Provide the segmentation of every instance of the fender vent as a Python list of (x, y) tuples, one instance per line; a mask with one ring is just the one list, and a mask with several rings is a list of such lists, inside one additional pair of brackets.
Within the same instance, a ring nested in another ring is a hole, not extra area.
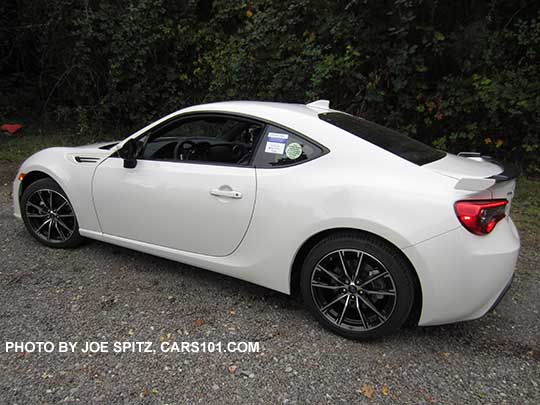
[(99, 161), (101, 159), (98, 157), (91, 157), (79, 156), (75, 156), (74, 158), (76, 162), (81, 163), (95, 163)]

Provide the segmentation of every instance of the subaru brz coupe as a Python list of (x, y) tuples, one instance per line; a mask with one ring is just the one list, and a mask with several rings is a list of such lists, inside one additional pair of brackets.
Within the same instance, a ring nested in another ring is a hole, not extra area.
[(340, 335), (356, 339), (374, 338), (391, 333), (406, 324), (435, 325), (480, 318), (498, 303), (511, 283), (520, 245), (519, 236), (509, 214), (515, 186), (515, 171), (477, 153), (450, 154), (433, 148), (383, 126), (331, 109), (325, 99), (305, 105), (246, 101), (205, 104), (182, 109), (151, 124), (121, 142), (45, 149), (31, 156), (21, 166), (13, 185), (14, 210), (35, 240), (54, 248), (72, 248), (88, 237), (235, 277), (288, 294), (300, 293), (307, 306), (323, 326)]

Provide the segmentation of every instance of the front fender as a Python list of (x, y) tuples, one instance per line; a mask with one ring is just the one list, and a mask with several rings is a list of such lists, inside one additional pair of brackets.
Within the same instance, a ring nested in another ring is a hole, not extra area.
[(21, 217), (20, 199), (22, 192), (22, 183), (18, 179), (21, 173), (27, 174), (34, 172), (41, 172), (54, 180), (62, 188), (69, 200), (77, 217), (79, 223), (79, 227), (83, 229), (101, 232), (93, 204), (91, 192), (91, 179), (97, 163), (87, 164), (89, 163), (77, 164), (69, 155), (74, 152), (74, 148), (49, 148), (36, 153), (23, 162), (17, 173), (16, 177), (13, 183), (13, 197), (14, 215), (19, 218)]

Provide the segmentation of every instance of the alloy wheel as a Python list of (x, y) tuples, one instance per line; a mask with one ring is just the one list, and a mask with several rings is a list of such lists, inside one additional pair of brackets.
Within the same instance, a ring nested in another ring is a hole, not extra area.
[(60, 243), (69, 239), (75, 230), (76, 226), (76, 219), (72, 208), (68, 200), (61, 194), (55, 190), (47, 189), (39, 189), (32, 193), (26, 201), (25, 213), (32, 230), (38, 237), (52, 243)]
[(397, 294), (394, 281), (389, 271), (377, 258), (363, 251), (355, 249), (338, 249), (327, 254), (316, 264), (311, 276), (311, 294), (320, 313), (331, 322), (341, 328), (356, 331), (367, 331), (380, 327), (389, 319), (393, 312), (396, 304)]

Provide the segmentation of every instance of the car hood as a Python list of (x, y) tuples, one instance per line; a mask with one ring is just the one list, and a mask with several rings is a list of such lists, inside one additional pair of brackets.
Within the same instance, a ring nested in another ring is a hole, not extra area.
[(497, 164), (479, 157), (470, 158), (454, 155), (447, 152), (446, 157), (422, 166), (423, 167), (443, 175), (457, 179), (468, 178), (488, 178), (499, 174), (503, 172), (503, 168)]
[(95, 152), (102, 151), (106, 151), (111, 149), (120, 142), (116, 141), (112, 141), (114, 142), (108, 141), (110, 142), (102, 142), (86, 145), (75, 147), (74, 149), (78, 150), (95, 151)]

